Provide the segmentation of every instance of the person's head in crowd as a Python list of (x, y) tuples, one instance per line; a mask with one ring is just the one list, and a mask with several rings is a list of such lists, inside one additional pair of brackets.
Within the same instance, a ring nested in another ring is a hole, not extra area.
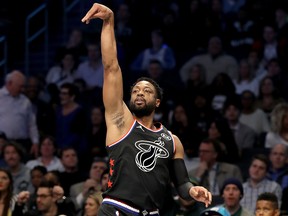
[(286, 167), (284, 166), (288, 166), (287, 161), (288, 163), (288, 149), (287, 145), (283, 144), (277, 144), (273, 146), (270, 151), (269, 158), (271, 164), (270, 169), (272, 169), (274, 171), (281, 170), (279, 169)]
[(95, 193), (90, 194), (87, 198), (85, 202), (84, 213), (85, 216), (96, 216), (98, 215), (98, 211), (101, 204), (101, 203), (100, 199), (99, 194), (94, 192)]
[(271, 77), (267, 76), (262, 79), (261, 80), (259, 84), (259, 94), (258, 98), (261, 99), (263, 99), (263, 97), (268, 95), (269, 96), (273, 96), (275, 98), (279, 98), (279, 93), (276, 87), (275, 86), (273, 81)]
[(256, 99), (255, 95), (252, 91), (248, 90), (244, 90), (241, 94), (241, 103), (242, 109), (250, 109), (254, 108), (254, 103)]
[(78, 89), (77, 88), (74, 84), (70, 83), (65, 83), (60, 86), (60, 102), (62, 106), (64, 106), (66, 105), (74, 102), (78, 93)]
[(27, 79), (26, 85), (25, 86), (25, 90), (24, 92), (27, 97), (32, 101), (37, 100), (41, 89), (41, 83), (38, 77), (34, 76), (29, 76)]
[(273, 25), (269, 24), (268, 24), (264, 26), (263, 29), (263, 38), (266, 44), (267, 43), (271, 43), (275, 41), (276, 37), (275, 27)]
[(288, 104), (286, 103), (278, 103), (274, 108), (271, 113), (271, 131), (272, 131), (277, 134), (279, 134), (283, 132), (287, 132), (288, 130)]
[(61, 185), (60, 180), (60, 172), (57, 170), (50, 170), (52, 171), (47, 171), (47, 172), (44, 176), (44, 180), (47, 181), (48, 181), (54, 184), (55, 185), (59, 185), (59, 186)]
[(249, 81), (253, 79), (254, 75), (252, 71), (252, 69), (247, 59), (242, 59), (239, 63), (239, 70), (238, 83), (239, 83), (244, 80), (248, 80)]
[(95, 157), (93, 160), (92, 165), (91, 163), (90, 174), (90, 178), (94, 179), (96, 182), (100, 183), (101, 181), (101, 176), (102, 174), (108, 166), (107, 165), (107, 161), (103, 158), (99, 157)]
[(211, 89), (213, 95), (221, 94), (229, 96), (234, 94), (236, 90), (235, 86), (232, 80), (228, 74), (224, 73), (218, 73), (213, 79), (210, 85)]
[(17, 70), (14, 70), (6, 75), (5, 80), (5, 86), (9, 93), (12, 97), (16, 97), (20, 95), (24, 90), (25, 84), (25, 77), (23, 73)]
[(164, 42), (164, 38), (163, 33), (160, 29), (155, 29), (151, 31), (151, 37), (152, 47), (157, 50), (158, 49), (162, 46)]
[(54, 195), (53, 197), (53, 190), (54, 184), (51, 182), (45, 180), (41, 182), (37, 190), (36, 195), (37, 199), (36, 197), (37, 208), (39, 212), (43, 213), (47, 213), (55, 211), (57, 212), (57, 205), (56, 203), (57, 199)]
[(267, 69), (267, 75), (271, 77), (273, 77), (279, 74), (280, 74), (281, 70), (280, 63), (279, 65), (279, 60), (275, 58), (273, 58), (269, 60), (266, 67)]
[(35, 167), (31, 169), (30, 173), (31, 177), (31, 183), (34, 188), (37, 189), (42, 181), (43, 181), (44, 177), (47, 172), (47, 171), (46, 167), (39, 165), (35, 166)]
[(0, 188), (0, 192), (2, 211), (2, 215), (10, 215), (9, 209), (11, 202), (11, 201), (13, 194), (13, 179), (11, 173), (7, 169), (1, 168), (0, 169), (0, 182), (1, 186)]
[(92, 126), (100, 126), (105, 125), (105, 121), (104, 112), (103, 108), (99, 106), (93, 106), (91, 112), (91, 120)]
[(208, 44), (208, 53), (213, 56), (216, 56), (222, 53), (222, 42), (220, 37), (214, 36), (210, 38)]
[(7, 139), (6, 134), (2, 131), (0, 131), (0, 152), (1, 154), (4, 145), (7, 141)]
[(73, 82), (74, 85), (78, 88), (79, 92), (80, 93), (85, 92), (87, 88), (87, 84), (85, 80), (81, 78), (76, 78)]
[(25, 155), (25, 151), (23, 147), (19, 144), (15, 142), (9, 141), (8, 143), (4, 144), (2, 154), (3, 152), (3, 156), (4, 160), (9, 168), (12, 169), (19, 167), (22, 162), (22, 158), (23, 159)]
[(198, 152), (200, 160), (200, 161), (204, 161), (207, 163), (208, 167), (212, 167), (215, 163), (217, 160), (218, 154), (220, 150), (220, 147), (218, 143), (213, 139), (211, 139), (207, 138), (209, 139), (204, 139), (200, 144)]
[(194, 64), (191, 68), (189, 72), (188, 81), (190, 81), (197, 84), (199, 83), (203, 83), (206, 84), (206, 72), (204, 67), (202, 66), (204, 65), (198, 64)]
[(57, 148), (54, 137), (49, 135), (47, 135), (43, 137), (39, 145), (39, 152), (42, 157), (53, 158), (57, 150)]
[(257, 183), (261, 182), (266, 176), (269, 166), (269, 160), (266, 155), (262, 154), (257, 154), (253, 156), (249, 169), (249, 177), (252, 182)]
[(64, 147), (60, 152), (60, 158), (62, 163), (64, 167), (66, 172), (70, 172), (77, 171), (78, 169), (78, 164), (79, 160), (78, 159), (78, 155), (76, 151), (73, 147)]
[(236, 124), (239, 120), (241, 109), (241, 105), (239, 100), (233, 99), (229, 99), (231, 100), (226, 100), (224, 104), (223, 111), (224, 116), (230, 124)]
[(101, 183), (102, 189), (101, 189), (103, 192), (107, 190), (109, 178), (109, 168), (105, 169), (101, 176)]
[(279, 216), (280, 214), (278, 200), (277, 196), (273, 193), (267, 192), (263, 192), (265, 193), (260, 194), (257, 199), (256, 204), (255, 216)]
[(224, 202), (224, 205), (228, 211), (232, 214), (233, 214), (239, 209), (240, 205), (240, 201), (242, 198), (244, 194), (242, 183), (236, 178), (233, 177), (225, 180), (221, 189), (221, 194), (223, 198)]
[(78, 57), (74, 52), (70, 51), (69, 52), (68, 50), (64, 52), (61, 58), (60, 65), (63, 69), (63, 70), (67, 71), (71, 71), (69, 72), (72, 73), (77, 69), (78, 63)]
[(230, 216), (230, 214), (226, 208), (222, 206), (215, 206), (213, 207), (205, 210), (199, 215), (202, 216)]
[(152, 61), (151, 59), (148, 65), (147, 71), (147, 75), (151, 78), (155, 80), (159, 80), (160, 79), (162, 74), (163, 74), (163, 67), (160, 61), (156, 59), (152, 59)]
[(101, 50), (100, 43), (91, 41), (87, 44), (88, 60), (91, 62), (96, 62), (100, 60), (101, 60)]

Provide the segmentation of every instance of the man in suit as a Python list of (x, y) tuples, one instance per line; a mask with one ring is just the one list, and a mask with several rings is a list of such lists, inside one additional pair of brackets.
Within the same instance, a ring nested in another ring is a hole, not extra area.
[(77, 209), (81, 208), (84, 203), (85, 198), (90, 194), (88, 193), (97, 192), (101, 192), (102, 186), (101, 181), (101, 177), (104, 171), (108, 168), (106, 160), (102, 158), (94, 158), (94, 161), (92, 162), (89, 174), (89, 178), (85, 179), (87, 180), (82, 182), (74, 184), (70, 188), (70, 196), (75, 202)]
[(240, 111), (241, 109), (240, 104), (241, 103), (236, 100), (229, 100), (225, 102), (223, 110), (224, 115), (228, 122), (231, 130), (233, 131), (234, 137), (241, 155), (241, 153), (243, 149), (252, 148), (254, 147), (256, 143), (257, 135), (252, 128), (244, 124), (239, 121)]
[(211, 139), (204, 139), (201, 143), (199, 147), (199, 155), (200, 161), (197, 167), (189, 171), (189, 176), (197, 179), (199, 183), (210, 191), (211, 191), (213, 197), (213, 201), (212, 205), (217, 204), (223, 203), (220, 193), (220, 189), (222, 188), (224, 181), (228, 178), (234, 177), (238, 179), (242, 182), (243, 178), (240, 170), (238, 166), (231, 164), (223, 162), (218, 162), (217, 157), (220, 151), (220, 147), (218, 143)]

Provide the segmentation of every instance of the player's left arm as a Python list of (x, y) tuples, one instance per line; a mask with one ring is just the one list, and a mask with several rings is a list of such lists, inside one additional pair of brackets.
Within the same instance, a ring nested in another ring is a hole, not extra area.
[(175, 135), (173, 135), (174, 140), (175, 144), (175, 150), (174, 157), (172, 162), (171, 173), (172, 180), (179, 195), (184, 199), (189, 199), (193, 198), (198, 201), (205, 203), (206, 207), (211, 204), (212, 198), (212, 196), (210, 192), (205, 188), (201, 186), (195, 186), (190, 182), (187, 170), (183, 159), (184, 157), (184, 149), (182, 144), (179, 138)]

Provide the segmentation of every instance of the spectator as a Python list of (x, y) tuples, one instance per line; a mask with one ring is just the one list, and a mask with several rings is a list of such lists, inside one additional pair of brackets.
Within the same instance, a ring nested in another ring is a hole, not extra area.
[(229, 126), (233, 133), (233, 135), (239, 150), (240, 156), (242, 156), (242, 150), (245, 149), (253, 148), (256, 144), (257, 140), (257, 135), (252, 128), (240, 122), (239, 119), (241, 110), (240, 101), (239, 102), (235, 99), (232, 99), (225, 102), (224, 109), (223, 108), (224, 117), (227, 119)]
[(60, 158), (62, 163), (64, 167), (64, 171), (60, 173), (60, 185), (62, 185), (64, 191), (64, 195), (68, 197), (69, 195), (70, 187), (74, 184), (84, 181), (84, 173), (85, 173), (84, 169), (80, 169), (79, 165), (79, 161), (78, 157), (77, 152), (73, 147), (66, 147), (60, 151)]
[(6, 75), (5, 84), (0, 90), (0, 115), (1, 119), (0, 124), (0, 130), (4, 132), (9, 140), (12, 139), (16, 141), (22, 145), (33, 157), (37, 157), (38, 153), (39, 135), (36, 120), (35, 114), (33, 112), (32, 105), (28, 98), (21, 93), (24, 87), (25, 81), (25, 76), (19, 71), (15, 70), (10, 73)]
[(93, 193), (88, 196), (85, 202), (85, 204), (84, 213), (80, 216), (96, 216), (98, 215), (98, 211), (102, 201), (101, 201), (102, 199), (100, 198), (98, 193)]
[(105, 169), (107, 169), (107, 161), (102, 158), (95, 158), (91, 165), (89, 176), (86, 180), (75, 184), (70, 187), (70, 197), (75, 201), (77, 209), (80, 209), (84, 203), (84, 201), (89, 194), (93, 191), (94, 192), (100, 192), (102, 188), (101, 181), (101, 176)]
[(237, 145), (233, 134), (229, 126), (228, 121), (224, 118), (215, 118), (211, 123), (208, 132), (208, 137), (211, 139), (215, 140), (219, 144), (221, 151), (218, 152), (217, 159), (219, 162), (223, 162), (232, 163), (234, 164), (238, 162), (240, 158), (239, 150)]
[(259, 108), (265, 112), (270, 122), (270, 120), (272, 111), (277, 104), (284, 102), (284, 100), (280, 95), (278, 90), (274, 83), (272, 78), (268, 76), (266, 76), (260, 81), (259, 90), (259, 97), (257, 98), (255, 106), (258, 108)]
[(237, 64), (236, 59), (232, 56), (225, 54), (223, 49), (222, 48), (222, 42), (220, 38), (218, 37), (211, 37), (209, 41), (207, 53), (194, 56), (183, 65), (180, 70), (180, 75), (183, 82), (188, 80), (189, 75), (189, 71), (192, 65), (198, 64), (202, 65), (205, 69), (206, 73), (206, 81), (208, 85), (210, 84), (216, 75), (220, 73), (224, 73), (228, 75), (232, 80), (237, 78)]
[(1, 131), (0, 132), (0, 167), (4, 167), (5, 165), (5, 163), (3, 157), (3, 147), (7, 141), (8, 141), (5, 133)]
[(224, 182), (227, 178), (234, 177), (242, 181), (242, 175), (239, 168), (235, 165), (223, 162), (218, 162), (217, 158), (221, 150), (219, 144), (215, 141), (211, 139), (204, 139), (201, 143), (199, 147), (199, 152), (200, 162), (196, 168), (189, 171), (189, 177), (195, 177), (199, 183), (201, 185), (207, 188), (212, 194), (217, 202), (216, 198), (220, 196), (220, 190), (222, 187)]
[(280, 143), (284, 144), (288, 146), (288, 142), (286, 137), (288, 136), (288, 104), (286, 103), (280, 103), (275, 107), (271, 113), (271, 129), (267, 134), (265, 138), (265, 147), (267, 148), (271, 148), (275, 145)]
[(88, 90), (91, 90), (104, 87), (103, 86), (103, 70), (102, 59), (100, 49), (100, 44), (97, 42), (89, 42), (87, 45), (87, 59), (81, 62), (79, 65), (74, 77), (76, 78), (74, 79), (82, 79), (85, 81)]
[(61, 85), (65, 83), (73, 83), (74, 77), (78, 64), (78, 60), (74, 53), (68, 52), (69, 51), (65, 52), (61, 58), (61, 62), (50, 68), (46, 76), (46, 85), (48, 86), (52, 84), (56, 84), (59, 89)]
[(25, 154), (25, 152), (23, 148), (17, 143), (13, 142), (9, 142), (4, 145), (3, 150), (4, 160), (8, 170), (11, 172), (13, 179), (13, 190), (15, 194), (16, 194), (22, 191), (27, 191), (30, 183), (30, 170), (22, 161)]
[(241, 206), (240, 201), (243, 197), (244, 193), (242, 183), (236, 178), (233, 177), (231, 178), (226, 179), (221, 190), (221, 194), (223, 198), (224, 202), (223, 206), (228, 210), (231, 216), (253, 216), (253, 213), (249, 211)]
[(255, 79), (252, 69), (250, 65), (246, 59), (242, 59), (239, 64), (239, 75), (238, 79), (234, 80), (233, 81), (236, 89), (236, 93), (239, 95), (241, 95), (244, 90), (249, 90), (253, 92), (255, 96), (258, 96), (259, 88), (259, 83), (258, 79)]
[(255, 108), (255, 104), (256, 100), (255, 96), (252, 91), (246, 90), (241, 94), (241, 104), (242, 108), (240, 118), (239, 117), (240, 122), (252, 128), (257, 134), (258, 139), (259, 138), (261, 134), (262, 135), (270, 131), (270, 124), (267, 117), (264, 112), (260, 109), (259, 108)]
[(270, 164), (268, 172), (268, 178), (280, 184), (283, 190), (284, 189), (288, 186), (288, 163), (287, 165), (288, 157), (288, 146), (284, 144), (277, 144), (272, 147), (272, 148), (269, 155)]
[(151, 32), (151, 47), (147, 48), (146, 48), (140, 52), (136, 58), (132, 62), (130, 66), (130, 69), (135, 72), (140, 72), (144, 71), (148, 69), (149, 62), (154, 59), (157, 59), (161, 64), (164, 70), (172, 70), (175, 68), (176, 64), (176, 60), (174, 55), (174, 51), (172, 49), (169, 45), (165, 44), (164, 38), (161, 30), (157, 29)]
[(270, 214), (268, 215), (275, 216), (280, 216), (279, 203), (277, 196), (273, 193), (268, 192), (264, 192), (258, 196), (256, 204), (255, 216), (267, 215), (265, 214), (268, 213)]
[(80, 153), (84, 152), (85, 148), (85, 143), (83, 138), (86, 122), (86, 116), (84, 110), (75, 100), (78, 92), (76, 86), (70, 83), (64, 83), (60, 88), (60, 96), (61, 104), (56, 110), (56, 133), (55, 139), (59, 149), (61, 150), (65, 147), (69, 146), (73, 147)]
[(230, 214), (225, 207), (221, 206), (216, 206), (214, 207), (213, 207), (203, 211), (200, 215), (201, 216), (230, 216)]
[(26, 165), (29, 169), (33, 169), (36, 166), (41, 165), (45, 167), (46, 167), (47, 171), (57, 170), (62, 172), (63, 170), (64, 172), (64, 168), (59, 158), (56, 154), (57, 148), (54, 138), (55, 137), (49, 136), (45, 136), (42, 140), (39, 147), (40, 149), (40, 155), (38, 158), (31, 160), (27, 161)]
[[(34, 76), (30, 76), (27, 80), (27, 82), (24, 93), (28, 98), (32, 104), (32, 108), (36, 118), (37, 127), (40, 134), (40, 135), (49, 134), (53, 135), (53, 129), (55, 126), (55, 113), (53, 107), (45, 100), (43, 99), (45, 98), (43, 90), (44, 84), (42, 84), (40, 79), (38, 77)], [(48, 98), (47, 101), (49, 100)]]
[(249, 177), (247, 181), (243, 183), (244, 195), (243, 199), (241, 201), (241, 205), (246, 208), (251, 212), (255, 212), (256, 208), (256, 204), (257, 198), (261, 193), (265, 192), (269, 192), (273, 193), (277, 196), (278, 200), (281, 200), (282, 196), (282, 191), (281, 187), (277, 182), (269, 180), (266, 177), (269, 167), (269, 161), (267, 157), (265, 155), (261, 154), (256, 154), (252, 159), (249, 169)]

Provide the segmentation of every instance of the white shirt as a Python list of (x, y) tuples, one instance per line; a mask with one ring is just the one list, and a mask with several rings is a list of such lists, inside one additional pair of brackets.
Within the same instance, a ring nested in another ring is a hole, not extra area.
[(42, 158), (41, 157), (37, 157), (39, 158), (33, 160), (29, 160), (26, 164), (27, 167), (31, 169), (32, 169), (36, 166), (40, 165), (46, 167), (47, 171), (57, 170), (61, 172), (63, 172), (65, 169), (61, 161), (58, 157), (54, 156), (50, 163), (49, 164), (45, 166), (42, 162)]

